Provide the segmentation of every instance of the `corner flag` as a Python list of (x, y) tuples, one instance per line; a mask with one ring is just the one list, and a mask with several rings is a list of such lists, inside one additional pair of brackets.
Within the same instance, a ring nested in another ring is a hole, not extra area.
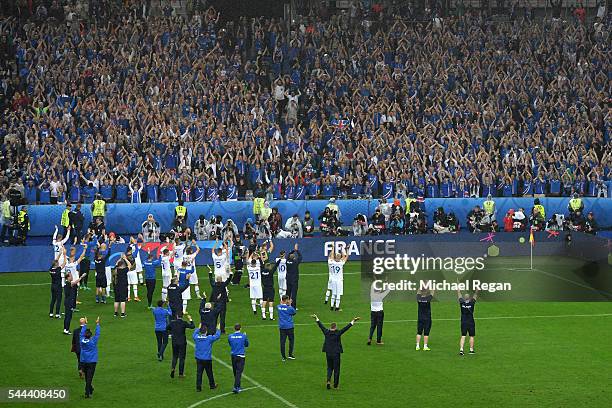
[(530, 235), (529, 239), (530, 245), (530, 269), (533, 270), (533, 249), (535, 242), (533, 233), (533, 229), (530, 229)]

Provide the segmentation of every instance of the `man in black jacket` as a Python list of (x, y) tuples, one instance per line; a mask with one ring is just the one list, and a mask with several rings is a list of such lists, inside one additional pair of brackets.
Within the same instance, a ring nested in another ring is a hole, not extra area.
[(167, 331), (172, 337), (172, 350), (173, 348), (172, 363), (170, 377), (174, 379), (177, 360), (179, 363), (179, 377), (184, 377), (184, 370), (186, 351), (186, 345), (187, 345), (185, 332), (187, 328), (192, 329), (196, 328), (190, 315), (185, 315), (188, 320), (188, 323), (182, 319), (183, 315), (181, 310), (179, 310), (177, 316), (173, 316), (172, 319), (167, 327)]
[(78, 245), (81, 240), (84, 223), (84, 217), (81, 211), (81, 205), (79, 202), (76, 206), (75, 210), (70, 211), (69, 216), (69, 221), (71, 228), (72, 236), (74, 245)]
[(316, 315), (312, 315), (325, 337), (324, 343), (321, 351), (326, 353), (327, 367), (327, 389), (331, 388), (330, 383), (333, 372), (334, 378), (334, 388), (337, 389), (339, 385), (340, 367), (340, 357), (343, 352), (343, 349), (341, 341), (341, 336), (354, 325), (355, 322), (361, 318), (359, 317), (354, 317), (352, 321), (339, 331), (337, 328), (337, 324), (332, 322), (329, 329), (325, 328)]
[(287, 272), (286, 271), (287, 290), (286, 294), (292, 301), (292, 305), (297, 311), (297, 297), (299, 278), (299, 265), (302, 260), (302, 256), (298, 249), (298, 244), (296, 243), (293, 250), (288, 254), (288, 258), (286, 262), (286, 266)]
[(189, 282), (190, 274), (186, 274), (186, 283), (180, 287), (178, 281), (178, 277), (174, 277), (171, 282), (167, 289), (167, 293), (168, 301), (170, 308), (172, 312), (172, 317), (174, 318), (178, 317), (179, 312), (182, 312), (183, 301), (182, 296), (183, 291), (189, 288)]
[[(203, 299), (200, 305), (199, 314), (200, 312), (201, 323), (212, 330), (217, 327), (217, 321), (220, 313), (225, 304), (221, 302), (217, 302), (213, 308), (212, 304)], [(214, 331), (209, 334), (214, 334)]]
[[(215, 307), (218, 311), (218, 315), (220, 320), (220, 330), (222, 334), (225, 334), (225, 323), (227, 308), (227, 302), (229, 301), (227, 287), (231, 281), (233, 275), (230, 272), (230, 274), (225, 281), (222, 276), (215, 276), (211, 270), (209, 270), (209, 278), (212, 289), (210, 300), (214, 303)], [(216, 325), (206, 325), (213, 330)]]

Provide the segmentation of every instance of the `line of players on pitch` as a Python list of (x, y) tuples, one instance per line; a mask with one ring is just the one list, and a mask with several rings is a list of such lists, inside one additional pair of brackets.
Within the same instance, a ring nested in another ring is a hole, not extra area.
[[(268, 317), (274, 321), (274, 309), (273, 305), (275, 294), (273, 274), (277, 272), (278, 293), (281, 297), (287, 293), (287, 254), (283, 250), (272, 263), (270, 258), (274, 249), (273, 241), (265, 241), (259, 246), (251, 246), (243, 256), (240, 248), (233, 248), (232, 240), (221, 244), (217, 240), (211, 250), (214, 281), (225, 281), (231, 275), (232, 259), (234, 260), (235, 273), (242, 274), (245, 262), (252, 309), (255, 315), (259, 306), (263, 320)], [(187, 286), (182, 292), (183, 314), (187, 312), (188, 301), (192, 299), (192, 287), (196, 298), (202, 299), (195, 260), (200, 251), (195, 241), (187, 242), (176, 240), (172, 249), (164, 248), (158, 258), (151, 252), (140, 249), (136, 239), (131, 238), (126, 251), (117, 262), (115, 268), (129, 266), (127, 273), (127, 298), (119, 301), (122, 307), (121, 316), (125, 316), (124, 302), (134, 300), (139, 303), (138, 284), (143, 283), (143, 271), (148, 268), (161, 267), (162, 284), (161, 297), (163, 301), (168, 301), (168, 289), (174, 277), (178, 286)], [(66, 255), (62, 250), (69, 236), (62, 237), (56, 231), (53, 240), (55, 267), (61, 269), (62, 287), (65, 286), (65, 276), (75, 280), (89, 271), (88, 254), (92, 254), (96, 285), (96, 303), (105, 303), (111, 292), (111, 282), (115, 282), (109, 260), (113, 246), (117, 241), (111, 237), (101, 242), (94, 238), (83, 240), (82, 244), (84, 248), (78, 257), (76, 245)], [(340, 311), (340, 298), (343, 294), (343, 267), (348, 255), (339, 254), (329, 258), (329, 278), (325, 298), (325, 304), (331, 299), (331, 309)], [(149, 280), (146, 276), (148, 305), (152, 309), (152, 297), (155, 287), (149, 287)], [(80, 282), (75, 289), (75, 306), (78, 289), (85, 282)], [(240, 251), (239, 256), (232, 257), (232, 250)], [(299, 250), (296, 243), (294, 251)]]
[[(134, 295), (134, 299), (138, 301), (138, 283), (142, 281), (143, 264), (149, 268), (161, 267), (163, 285), (161, 295), (163, 301), (167, 301), (167, 289), (175, 276), (175, 283), (186, 288), (182, 293), (183, 313), (186, 314), (188, 301), (192, 299), (191, 286), (197, 299), (202, 299), (195, 261), (200, 249), (194, 240), (190, 243), (176, 240), (172, 249), (165, 248), (158, 259), (149, 251), (145, 260), (141, 260), (141, 251), (136, 240), (132, 238), (126, 251), (134, 266), (127, 272), (128, 300), (130, 300), (130, 287)], [(281, 297), (287, 293), (287, 254), (282, 250), (274, 262), (269, 262), (274, 248), (273, 241), (265, 241), (258, 247), (254, 245), (248, 248), (244, 257), (240, 251), (233, 259), (236, 273), (242, 273), (245, 261), (247, 270), (252, 311), (256, 316), (258, 305), (263, 319), (274, 320), (274, 309), (273, 305), (275, 294), (273, 274), (277, 271), (278, 292)], [(331, 251), (328, 260), (329, 279), (325, 295), (325, 304), (329, 302), (331, 311), (341, 311), (340, 304), (343, 293), (343, 273), (348, 254)], [(97, 244), (93, 255), (96, 272), (96, 302), (106, 303), (106, 295), (110, 292), (111, 270), (108, 261), (113, 240)], [(460, 355), (464, 354), (465, 337), (469, 335), (469, 353), (474, 354), (475, 323), (473, 315), (477, 296), (477, 292), (472, 296), (458, 292), (461, 315)], [(428, 340), (431, 327), (431, 303), (433, 292), (417, 292), (418, 316), (416, 342), (416, 350), (420, 350), (420, 341), (423, 336), (423, 351), (429, 351)], [(225, 281), (232, 274), (231, 265), (233, 245), (232, 241), (224, 242), (220, 246), (217, 240), (211, 251), (213, 266), (214, 280)], [(84, 241), (84, 250), (80, 257), (76, 259), (76, 248), (73, 247), (63, 266), (63, 275), (79, 276), (78, 267), (82, 265), (80, 261), (89, 249)], [(379, 302), (372, 301), (372, 312), (369, 345), (375, 328), (380, 325), (377, 344), (381, 344), (382, 326), (381, 312), (383, 295)], [(58, 261), (60, 251), (67, 239), (54, 235), (53, 244)], [(149, 307), (152, 308), (152, 294), (155, 288), (147, 286)], [(296, 243), (294, 250), (299, 250)], [(125, 315), (124, 308), (121, 316)]]

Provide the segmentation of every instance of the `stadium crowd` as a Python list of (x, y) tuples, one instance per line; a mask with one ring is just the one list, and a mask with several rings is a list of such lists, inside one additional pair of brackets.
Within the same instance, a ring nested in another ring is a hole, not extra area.
[(532, 20), (529, 13), (507, 22), (490, 22), (476, 12), (426, 23), (409, 23), (380, 11), (378, 16), (353, 15), (309, 16), (288, 28), (282, 21), (265, 18), (222, 23), (219, 14), (212, 8), (187, 18), (166, 13), (158, 17), (124, 13), (110, 15), (99, 8), (91, 10), (89, 20), (79, 20), (54, 0), (42, 16), (36, 13), (31, 19), (3, 18), (0, 25), (0, 100), (2, 112), (1, 180), (3, 189), (16, 180), (29, 204), (92, 202), (97, 192), (108, 202), (235, 200), (250, 196), (283, 199), (346, 197), (406, 198), (410, 192), (422, 197), (553, 196), (608, 196), (607, 182), (611, 179), (609, 17), (588, 23), (584, 21)]

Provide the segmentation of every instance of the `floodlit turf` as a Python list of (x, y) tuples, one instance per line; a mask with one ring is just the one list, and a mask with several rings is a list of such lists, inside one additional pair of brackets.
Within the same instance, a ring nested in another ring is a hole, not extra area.
[[(112, 318), (112, 305), (95, 305), (93, 291), (80, 291), (81, 312), (75, 313), (72, 326), (78, 326), (78, 317), (85, 315), (93, 322), (99, 314), (102, 319), (99, 361), (94, 381), (95, 392), (92, 400), (83, 401), (84, 382), (78, 378), (74, 354), (70, 353), (70, 337), (62, 334), (62, 320), (48, 319), (49, 285), (48, 273), (0, 274), (1, 321), (0, 342), (2, 348), (0, 387), (67, 387), (71, 393), (69, 402), (50, 405), (60, 407), (189, 407), (198, 406), (215, 407), (318, 407), (325, 406), (350, 407), (448, 407), (463, 404), (486, 407), (562, 407), (571, 406), (608, 407), (612, 398), (612, 346), (612, 306), (609, 302), (573, 303), (479, 302), (476, 307), (477, 333), (476, 355), (458, 356), (459, 307), (453, 302), (438, 302), (432, 305), (433, 321), (429, 352), (414, 350), (416, 302), (394, 301), (385, 304), (384, 346), (366, 346), (369, 323), (369, 303), (361, 294), (358, 263), (347, 264), (342, 312), (332, 313), (323, 305), (322, 297), (327, 281), (327, 265), (322, 264), (302, 264), (296, 332), (296, 361), (280, 361), (276, 322), (262, 321), (260, 316), (253, 316), (248, 299), (248, 289), (232, 286), (227, 323), (241, 322), (251, 342), (247, 356), (243, 388), (250, 388), (241, 395), (231, 395), (232, 371), (216, 360), (213, 364), (219, 389), (195, 393), (195, 366), (193, 348), (189, 345), (185, 379), (169, 379), (170, 346), (164, 362), (157, 362), (152, 316), (143, 303), (128, 303), (126, 319)], [(344, 350), (340, 391), (324, 390), (325, 362), (321, 348), (323, 337), (308, 314), (317, 312), (323, 321), (344, 324), (357, 314), (364, 319), (343, 337)], [(214, 346), (214, 358), (230, 363), (226, 336)], [(551, 273), (559, 270), (567, 261), (548, 259), (538, 267)], [(205, 279), (204, 267), (198, 273), (208, 294), (210, 288)], [(197, 319), (197, 301), (190, 301), (189, 310)], [(525, 267), (528, 260), (520, 259), (509, 263)], [(38, 404), (10, 404), (15, 407), (42, 406)]]

